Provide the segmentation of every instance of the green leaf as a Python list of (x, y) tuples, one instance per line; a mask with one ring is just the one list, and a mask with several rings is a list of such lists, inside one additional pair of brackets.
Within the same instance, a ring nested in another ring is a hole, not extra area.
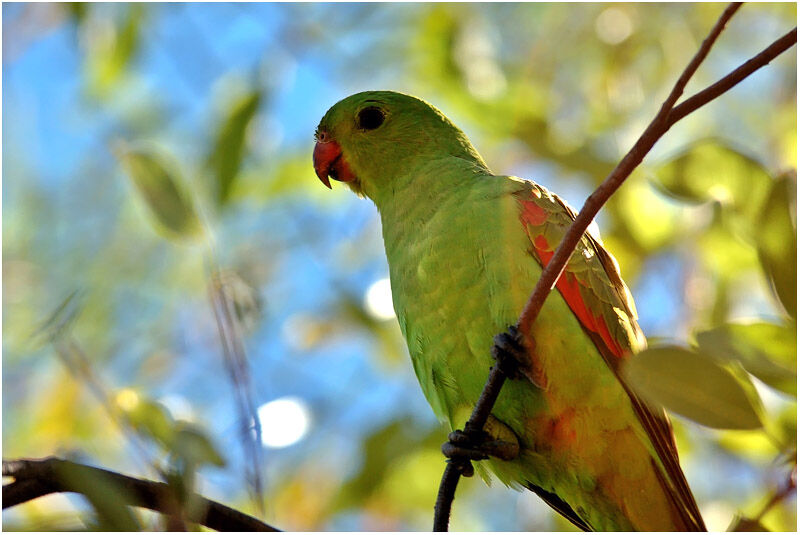
[(196, 466), (210, 464), (219, 467), (225, 466), (225, 461), (206, 434), (197, 426), (184, 422), (180, 422), (176, 428), (175, 439), (171, 449), (172, 453), (188, 465)]
[(796, 259), (797, 255), (796, 207), (796, 177), (784, 175), (776, 180), (761, 211), (756, 234), (759, 258), (763, 269), (771, 286), (787, 313), (796, 319), (797, 269)]
[(650, 402), (661, 405), (670, 410), (708, 427), (727, 429), (754, 429), (762, 426), (754, 401), (758, 398), (752, 385), (744, 385), (727, 369), (719, 365), (711, 357), (676, 346), (661, 346), (647, 349), (629, 360), (623, 368), (623, 375), (637, 393)]
[(261, 101), (261, 94), (257, 91), (252, 91), (235, 100), (229, 108), (216, 137), (213, 147), (207, 159), (207, 164), (214, 176), (217, 204), (221, 206), (225, 205), (229, 199), (231, 190), (239, 171), (244, 154), (246, 135), (249, 127), (259, 108)]
[(424, 436), (414, 432), (414, 423), (409, 417), (398, 420), (393, 420), (385, 426), (374, 431), (362, 441), (362, 465), (356, 474), (344, 483), (333, 506), (334, 511), (355, 507), (368, 501), (379, 489), (390, 473), (393, 465), (400, 459), (428, 450), (439, 453), (438, 448), (446, 434), (445, 430), (437, 425)]
[[(685, 235), (689, 223), (683, 215), (685, 207), (659, 193), (654, 186), (643, 180), (635, 180), (630, 181), (609, 200), (608, 210), (613, 210), (615, 218), (619, 221), (620, 232), (624, 232), (626, 238), (634, 241), (633, 247), (638, 247), (646, 251), (655, 251), (666, 246), (666, 244), (682, 239)], [(641, 209), (646, 206), (646, 210)]]
[(760, 163), (716, 140), (707, 140), (694, 145), (677, 157), (655, 170), (655, 184), (668, 194), (686, 202), (699, 203), (716, 200), (730, 207), (754, 224), (760, 213), (763, 201), (767, 196), (773, 180)]
[(141, 434), (153, 440), (168, 449), (173, 445), (175, 433), (175, 424), (169, 411), (161, 404), (151, 400), (140, 397), (128, 389), (124, 389), (117, 394), (117, 404), (126, 416), (129, 423)]
[(80, 25), (86, 18), (89, 8), (88, 3), (84, 2), (70, 2), (68, 3), (62, 4), (70, 18), (75, 24)]
[(99, 531), (122, 531), (127, 532), (138, 531), (142, 529), (133, 513), (126, 504), (134, 501), (128, 496), (128, 490), (118, 484), (110, 478), (87, 470), (79, 465), (60, 463), (56, 470), (58, 477), (64, 479), (78, 492), (84, 495), (96, 512), (99, 523)]
[(715, 202), (713, 206), (713, 213), (712, 220), (705, 231), (698, 236), (697, 243), (699, 257), (703, 263), (710, 271), (721, 279), (730, 281), (740, 277), (743, 271), (758, 269), (758, 258), (755, 248), (744, 241), (733, 230), (733, 219), (728, 211), (724, 210), (720, 203)]
[(183, 185), (173, 163), (167, 161), (166, 157), (155, 149), (142, 147), (134, 148), (120, 147), (117, 151), (118, 157), (139, 193), (157, 222), (156, 228), (164, 231), (165, 237), (186, 239), (195, 237), (202, 232), (202, 225), (194, 207), (192, 199), (188, 191)]
[(140, 36), (140, 28), (144, 18), (144, 8), (141, 4), (131, 3), (128, 7), (125, 17), (121, 24), (115, 24), (106, 31), (99, 31), (95, 28), (86, 27), (87, 33), (92, 33), (92, 42), (87, 53), (87, 67), (89, 83), (89, 88), (92, 94), (98, 97), (105, 97), (119, 82), (123, 77), (126, 69), (139, 48)]
[(797, 340), (795, 327), (760, 322), (747, 324), (729, 324), (696, 334), (696, 338), (701, 351), (717, 359), (723, 363), (736, 359), (750, 373), (765, 383), (788, 394), (796, 395), (797, 391), (796, 358)]
[(736, 516), (733, 520), (730, 526), (726, 531), (733, 532), (765, 532), (770, 531), (757, 520), (756, 520), (741, 516)]

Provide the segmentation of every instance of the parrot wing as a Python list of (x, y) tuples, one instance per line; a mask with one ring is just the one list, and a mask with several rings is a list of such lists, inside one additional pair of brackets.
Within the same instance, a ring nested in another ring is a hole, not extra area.
[[(633, 407), (663, 466), (663, 472), (655, 466), (661, 484), (673, 504), (674, 514), (685, 530), (705, 530), (701, 515), (681, 468), (671, 426), (664, 410), (651, 407), (638, 398), (620, 375), (620, 368), (623, 361), (645, 347), (645, 338), (637, 322), (637, 314), (631, 293), (621, 278), (616, 260), (607, 252), (598, 239), (587, 232), (583, 236), (557, 283), (556, 287), (628, 394)], [(561, 240), (576, 216), (575, 212), (560, 198), (532, 182), (523, 181), (513, 193), (520, 207), (519, 219), (524, 226), (532, 244), (531, 254), (544, 266), (548, 264)]]

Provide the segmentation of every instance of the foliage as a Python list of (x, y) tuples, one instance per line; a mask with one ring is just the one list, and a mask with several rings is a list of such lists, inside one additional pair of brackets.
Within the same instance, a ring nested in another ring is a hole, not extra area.
[[(493, 170), (536, 180), (578, 207), (634, 140), (722, 8), (714, 4), (350, 4), (212, 5), (175, 4), (17, 4), (4, 6), (3, 291), (3, 456), (85, 455), (104, 467), (166, 479), (257, 515), (247, 450), (240, 446), (253, 429), (239, 411), (240, 387), (232, 386), (208, 289), (223, 274), (232, 312), (228, 329), (246, 350), (256, 407), (290, 395), (303, 401), (312, 414), (308, 434), (290, 447), (264, 450), (266, 521), (285, 529), (330, 530), (429, 529), (446, 433), (433, 419), (413, 376), (399, 329), (364, 303), (369, 288), (387, 275), (376, 211), (341, 187), (329, 192), (318, 184), (311, 167), (312, 134), (319, 118), (337, 99), (361, 89), (390, 88), (426, 97), (466, 131)], [(738, 514), (741, 525), (791, 531), (797, 526), (794, 495), (757, 516), (796, 460), (796, 55), (794, 49), (726, 95), (674, 127), (601, 213), (599, 227), (633, 292), (650, 348), (631, 372), (654, 385), (645, 391), (680, 415), (673, 418), (683, 466), (710, 528), (725, 529)], [(530, 495), (473, 480), (462, 481), (454, 507), (453, 530), (549, 530), (569, 527)], [(145, 512), (122, 513), (106, 491), (88, 498), (48, 497), (4, 513), (5, 529), (164, 527)], [(794, 4), (755, 4), (742, 7), (686, 91), (707, 85), (791, 27), (797, 17)], [(263, 433), (280, 424), (261, 421)], [(732, 429), (706, 429), (694, 421)]]

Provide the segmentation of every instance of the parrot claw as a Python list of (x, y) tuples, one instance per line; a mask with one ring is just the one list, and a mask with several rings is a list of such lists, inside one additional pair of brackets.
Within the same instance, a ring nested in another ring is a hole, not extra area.
[[(442, 445), (442, 451), (445, 456), (452, 460), (476, 461), (483, 460), (493, 457), (507, 461), (512, 460), (519, 455), (519, 444), (491, 438), (485, 431), (470, 433), (459, 430), (450, 433), (448, 437), (449, 441)], [(468, 477), (464, 471), (463, 476)]]
[(516, 326), (510, 326), (506, 332), (499, 334), (494, 337), (494, 344), (491, 351), (492, 355), (496, 362), (498, 367), (508, 378), (513, 380), (526, 378), (527, 376), (522, 370), (529, 367), (529, 358), (525, 348), (522, 336)]

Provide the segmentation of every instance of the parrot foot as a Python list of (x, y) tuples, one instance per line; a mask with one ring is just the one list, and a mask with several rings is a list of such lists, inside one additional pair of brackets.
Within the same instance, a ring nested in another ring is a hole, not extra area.
[(525, 339), (516, 327), (511, 325), (506, 332), (494, 336), (494, 343), (491, 352), (498, 368), (505, 376), (512, 380), (516, 380), (526, 378), (531, 381), (534, 385), (542, 390), (548, 390), (548, 379), (541, 366), (535, 357), (533, 347), (535, 342), (530, 339)]
[(506, 332), (499, 334), (494, 337), (494, 344), (491, 351), (492, 355), (496, 362), (499, 369), (510, 379), (515, 380), (525, 378), (526, 374), (522, 370), (528, 366), (529, 358), (525, 349), (521, 333), (520, 333), (516, 326), (511, 325)]
[(469, 461), (485, 460), (492, 457), (507, 461), (515, 459), (519, 453), (519, 444), (493, 438), (483, 430), (472, 432), (457, 430), (448, 435), (448, 441), (442, 445), (442, 453), (452, 461), (467, 461), (467, 466), (462, 468), (462, 475), (469, 478), (474, 472)]

